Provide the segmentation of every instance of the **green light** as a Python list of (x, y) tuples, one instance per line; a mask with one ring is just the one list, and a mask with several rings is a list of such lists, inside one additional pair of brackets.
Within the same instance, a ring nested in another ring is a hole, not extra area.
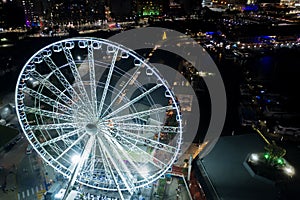
[(270, 157), (271, 156), (267, 153), (265, 153), (264, 156), (265, 159), (269, 159)]
[(284, 160), (282, 158), (278, 158), (277, 161), (278, 164), (283, 165), (284, 164)]
[(148, 16), (159, 15), (160, 14), (159, 10), (155, 9), (144, 8), (143, 12), (143, 16)]

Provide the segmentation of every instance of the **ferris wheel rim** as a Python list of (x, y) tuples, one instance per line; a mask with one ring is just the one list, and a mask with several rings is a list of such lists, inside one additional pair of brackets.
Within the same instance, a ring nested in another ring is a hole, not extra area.
[[(20, 113), (24, 111), (18, 107), (20, 99), (18, 91), (21, 89), (19, 83), (23, 80), (21, 76), (25, 74), (26, 68), (34, 58), (40, 54), (40, 53), (56, 44), (60, 44), (67, 41), (78, 41), (89, 40), (93, 41), (102, 42), (108, 45), (118, 45), (116, 47), (126, 51), (132, 56), (139, 59), (143, 63), (148, 66), (151, 66), (156, 77), (160, 77), (159, 72), (153, 67), (144, 59), (142, 60), (139, 55), (131, 50), (116, 43), (107, 40), (95, 38), (77, 37), (79, 38), (71, 38), (58, 41), (48, 45), (37, 52), (28, 60), (21, 71), (20, 75), (17, 82), (15, 98), (17, 109), (17, 115), (21, 125), (21, 127), (26, 136), (28, 140), (33, 147), (44, 160), (46, 162), (55, 169), (56, 169), (65, 176), (70, 177), (70, 172), (64, 165), (55, 166), (52, 161), (54, 157), (50, 155), (46, 158), (44, 154), (47, 154), (47, 152), (42, 152), (38, 150), (41, 145), (33, 132), (32, 127), (28, 122), (27, 117), (24, 124), (22, 121), (22, 117)], [(170, 166), (174, 163), (178, 155), (181, 143), (182, 137), (182, 128), (181, 119), (179, 119), (178, 131), (179, 135), (178, 139), (178, 143), (174, 152), (174, 156), (172, 158), (169, 163), (172, 163), (169, 166), (162, 169), (164, 170), (156, 172), (159, 173), (153, 176), (155, 177), (150, 177), (151, 181), (152, 182), (160, 178), (160, 176), (168, 171)], [(160, 78), (162, 85), (166, 88), (170, 95), (170, 96), (174, 102), (175, 98), (172, 92), (169, 88), (167, 83)], [(146, 181), (144, 184), (143, 182), (139, 185), (135, 185), (134, 188), (140, 188), (150, 183)], [(176, 113), (180, 113), (179, 105), (175, 104)], [(104, 189), (115, 191), (117, 189), (97, 187), (93, 188)], [(93, 133), (87, 133), (87, 130), (85, 130), (85, 134), (81, 135), (82, 139), (87, 135), (91, 134)], [(78, 182), (91, 187), (92, 186), (77, 179), (77, 183)], [(123, 191), (125, 191), (129, 188), (119, 188)], [(74, 130), (81, 131), (79, 128), (85, 129), (82, 127), (77, 127), (79, 130), (76, 129)], [(63, 172), (60, 168), (66, 169)], [(69, 124), (70, 128), (73, 125)], [(41, 126), (36, 128), (41, 129)], [(46, 127), (45, 129), (47, 132), (48, 130)], [(109, 121), (109, 118), (105, 119)], [(58, 119), (58, 121), (61, 120), (63, 119)], [(45, 85), (42, 86), (45, 87)]]

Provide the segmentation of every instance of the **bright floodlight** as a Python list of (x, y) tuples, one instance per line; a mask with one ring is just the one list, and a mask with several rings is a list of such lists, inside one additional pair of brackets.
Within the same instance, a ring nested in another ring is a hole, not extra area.
[(60, 189), (59, 192), (54, 195), (54, 198), (58, 200), (63, 198), (64, 194), (66, 190), (64, 189)]
[(287, 175), (292, 176), (295, 174), (295, 171), (293, 167), (289, 165), (288, 165), (284, 167), (284, 170)]
[(80, 161), (81, 157), (78, 155), (73, 155), (71, 158), (72, 163), (75, 164), (76, 164)]
[(251, 157), (250, 157), (252, 161), (256, 162), (260, 159), (259, 158), (258, 154), (253, 154), (255, 153), (251, 154)]
[[(177, 158), (182, 140), (182, 119), (177, 99), (168, 84), (158, 71), (143, 58), (131, 50), (110, 41), (91, 38), (72, 38), (53, 43), (36, 52), (23, 67), (16, 86), (16, 100), (17, 114), (23, 130), (28, 140), (33, 147), (46, 162), (62, 174), (72, 180), (69, 184), (79, 183), (86, 186), (107, 191), (127, 192), (132, 193), (138, 188), (143, 187), (160, 178), (172, 165)], [(73, 155), (80, 155), (84, 160), (79, 157)], [(36, 84), (30, 84), (34, 80)]]
[(141, 174), (146, 175), (144, 176), (148, 176), (149, 172), (149, 169), (145, 166), (143, 166), (140, 170)]

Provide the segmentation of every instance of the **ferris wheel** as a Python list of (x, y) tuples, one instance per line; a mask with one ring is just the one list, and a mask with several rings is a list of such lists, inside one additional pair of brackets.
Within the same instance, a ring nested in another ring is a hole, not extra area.
[(16, 88), (16, 100), (17, 114), (23, 130), (29, 142), (46, 163), (69, 179), (71, 184), (77, 183), (97, 189), (117, 192), (122, 196), (123, 192), (133, 193), (136, 189), (146, 186), (159, 178), (168, 171), (178, 157), (182, 140), (182, 126), (180, 108), (176, 97), (160, 73), (148, 61), (129, 49), (119, 44), (106, 40), (91, 38), (71, 38), (52, 43), (35, 53), (24, 66), (20, 74)]

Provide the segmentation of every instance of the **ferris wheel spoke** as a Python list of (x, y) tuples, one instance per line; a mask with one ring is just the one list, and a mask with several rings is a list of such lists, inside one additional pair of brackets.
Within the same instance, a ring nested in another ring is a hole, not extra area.
[[(124, 161), (126, 157), (124, 154), (124, 150), (115, 139), (109, 136), (105, 135), (107, 141), (109, 141), (110, 145), (112, 151), (110, 151), (111, 154), (115, 154), (109, 159), (115, 159), (116, 163), (118, 163), (120, 164), (116, 166), (118, 167), (120, 172), (122, 171), (125, 175), (126, 178), (130, 180), (133, 180), (134, 177), (133, 176), (128, 168), (125, 164)], [(123, 157), (122, 159), (121, 155), (125, 156), (125, 158)], [(123, 149), (123, 153), (122, 151)]]
[[(145, 174), (141, 173), (140, 169), (136, 164), (134, 160), (129, 156), (128, 151), (130, 149), (125, 149), (117, 140), (116, 138), (112, 137), (110, 137), (111, 134), (107, 131), (105, 131), (109, 137), (109, 141), (110, 139), (114, 144), (117, 150), (115, 151), (118, 151), (121, 155), (121, 156), (125, 158), (136, 171), (137, 172), (145, 179), (147, 180), (147, 176), (146, 178)], [(123, 163), (123, 161), (121, 158), (121, 162)], [(124, 146), (126, 146), (125, 144)]]
[(166, 152), (173, 154), (176, 152), (176, 148), (167, 144), (160, 142), (156, 140), (154, 140), (150, 138), (144, 137), (138, 134), (129, 132), (129, 131), (124, 130), (120, 130), (116, 133), (124, 138), (131, 140), (133, 140), (141, 145), (148, 146), (146, 147), (151, 147)]
[(110, 85), (110, 83), (114, 69), (116, 60), (118, 55), (118, 51), (117, 49), (114, 53), (114, 54), (111, 65), (109, 71), (108, 75), (106, 79), (105, 85), (102, 95), (100, 102), (99, 109), (97, 115), (99, 118), (101, 115), (101, 114), (103, 107), (106, 97), (109, 85)]
[(27, 94), (42, 102), (43, 102), (51, 106), (55, 107), (61, 111), (70, 115), (73, 113), (72, 109), (69, 107), (49, 97), (37, 92), (36, 91), (29, 88), (25, 88), (24, 91)]
[(110, 174), (110, 170), (108, 166), (109, 166), (109, 162), (107, 160), (105, 156), (102, 148), (101, 147), (102, 143), (99, 142), (99, 136), (98, 138), (97, 136), (96, 141), (98, 145), (97, 145), (100, 155), (101, 160), (104, 168), (105, 172)]
[(147, 157), (145, 158), (146, 157), (142, 157), (145, 159), (145, 163), (149, 163), (158, 168), (159, 169), (163, 168), (167, 166), (164, 162), (160, 160), (153, 155), (152, 155), (148, 152), (140, 147), (135, 145), (134, 141), (130, 140), (130, 137), (129, 139), (124, 137), (125, 136), (119, 136), (128, 143), (129, 143), (133, 146), (133, 150), (134, 149), (145, 156)]
[(121, 95), (124, 91), (130, 82), (132, 82), (132, 81), (139, 71), (141, 69), (137, 68), (133, 74), (127, 81), (123, 86), (121, 90), (119, 92), (111, 102), (110, 104), (103, 113), (102, 116), (106, 116), (104, 115), (110, 110), (112, 106), (115, 102)]
[(70, 106), (74, 104), (75, 102), (65, 94), (52, 83), (48, 80), (46, 79), (40, 74), (36, 71), (32, 71), (31, 73), (30, 71), (31, 76), (42, 84), (54, 94), (60, 99), (67, 105)]
[(45, 110), (41, 109), (42, 108), (37, 108), (26, 106), (25, 105), (24, 110), (26, 113), (30, 113), (33, 114), (47, 117), (55, 119), (58, 119), (71, 122), (72, 120), (73, 122), (74, 118), (72, 115), (68, 115), (61, 113)]
[(84, 133), (76, 139), (71, 145), (67, 147), (64, 151), (59, 154), (59, 156), (54, 159), (57, 161), (64, 155), (73, 148), (74, 144), (75, 145), (84, 138), (87, 134), (86, 132), (82, 132)]
[[(129, 137), (123, 137), (125, 136), (117, 133), (116, 132), (116, 137), (125, 145), (129, 147), (129, 149), (131, 149), (135, 150), (141, 154), (145, 155), (143, 156), (141, 155), (140, 157), (145, 159), (141, 162), (148, 163), (148, 162), (155, 166), (159, 169), (166, 167), (166, 164), (157, 158), (152, 155), (147, 151), (136, 145), (136, 141), (133, 139)], [(152, 147), (147, 147), (150, 148)]]
[(97, 100), (96, 83), (95, 72), (94, 57), (94, 53), (92, 44), (89, 44), (88, 47), (88, 56), (89, 72), (91, 85), (90, 83), (91, 97), (91, 99), (93, 110), (94, 115), (96, 115), (97, 111)]
[(158, 133), (162, 133), (160, 132), (167, 133), (173, 133), (175, 134), (179, 132), (180, 131), (178, 127), (172, 126), (154, 125), (139, 124), (131, 123), (113, 123), (113, 127), (118, 129), (119, 130), (126, 130), (139, 131), (147, 133), (149, 132)]
[(78, 162), (76, 165), (74, 170), (72, 174), (69, 182), (65, 192), (63, 200), (64, 199), (66, 199), (69, 194), (69, 193), (73, 188), (73, 186), (75, 182), (77, 179), (79, 173), (82, 169), (84, 164), (90, 153), (92, 148), (92, 146), (95, 140), (95, 135), (91, 135), (87, 142), (85, 144), (85, 146), (84, 146)]
[(35, 125), (31, 125), (31, 129), (34, 130), (46, 130), (61, 129), (65, 129), (76, 128), (78, 127), (78, 123), (58, 123), (54, 124), (49, 124)]
[(85, 104), (88, 104), (91, 111), (93, 110), (92, 107), (91, 102), (89, 98), (86, 90), (83, 84), (83, 82), (77, 69), (77, 67), (72, 55), (71, 51), (65, 47), (64, 46), (63, 50), (66, 57), (71, 70), (76, 83), (78, 84), (78, 88)]
[(103, 120), (107, 120), (108, 119), (112, 116), (116, 115), (116, 114), (132, 105), (140, 100), (144, 97), (146, 96), (157, 89), (162, 86), (162, 84), (158, 84), (156, 85), (150, 89), (138, 96), (132, 100), (128, 102), (122, 106), (112, 112), (103, 118)]
[(113, 168), (112, 168), (111, 164), (112, 164), (114, 168), (120, 177), (121, 177), (122, 181), (126, 188), (128, 192), (130, 192), (132, 195), (132, 190), (128, 183), (128, 182), (124, 176), (119, 169), (117, 163), (113, 160), (115, 159), (111, 159), (110, 152), (106, 147), (105, 145), (99, 137), (97, 137), (98, 139), (99, 145), (100, 143), (99, 147), (103, 148), (102, 149), (105, 161), (106, 162), (110, 172), (111, 176), (112, 176), (115, 183), (117, 187), (118, 191), (122, 198), (122, 193), (117, 179), (114, 174)]
[(126, 115), (116, 116), (118, 117), (113, 117), (108, 120), (110, 120), (114, 122), (117, 122), (131, 120), (135, 118), (141, 118), (141, 119), (146, 116), (148, 116), (152, 114), (156, 114), (160, 113), (165, 112), (168, 110), (172, 109), (172, 106), (164, 106), (164, 107), (149, 109), (150, 110), (141, 111)]
[(94, 172), (95, 168), (95, 164), (96, 156), (95, 158), (96, 154), (96, 139), (94, 139), (94, 144), (93, 142), (91, 153), (91, 157), (88, 169), (90, 173), (91, 172)]
[[(85, 105), (83, 100), (82, 100), (80, 96), (69, 82), (62, 72), (59, 69), (50, 57), (45, 57), (43, 58), (45, 62), (53, 72), (54, 74), (65, 89), (71, 96), (71, 97), (80, 101), (82, 105)], [(73, 105), (76, 106), (76, 104)], [(66, 66), (68, 65), (67, 63)]]
[(75, 135), (78, 134), (83, 131), (83, 128), (79, 128), (79, 129), (74, 130), (67, 133), (65, 133), (56, 137), (46, 141), (42, 143), (41, 144), (42, 147), (48, 145), (52, 144), (56, 142), (61, 141), (67, 138)]

